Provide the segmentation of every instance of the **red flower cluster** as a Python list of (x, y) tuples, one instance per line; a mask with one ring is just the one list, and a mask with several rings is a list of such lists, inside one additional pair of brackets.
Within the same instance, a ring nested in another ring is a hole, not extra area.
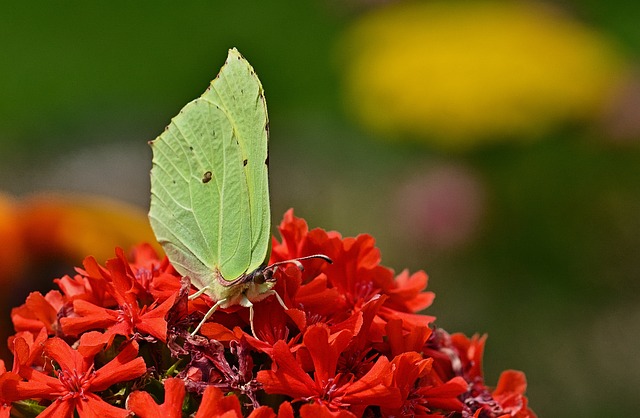
[(215, 301), (204, 295), (194, 299), (187, 297), (195, 292), (187, 278), (180, 278), (166, 258), (160, 260), (148, 244), (137, 247), (130, 262), (121, 250), (103, 268), (90, 256), (74, 277), (66, 276), (55, 281), (59, 289), (43, 295), (34, 291), (12, 314), (16, 334), (8, 340), (15, 360), (9, 372), (0, 364), (0, 417), (8, 417), (12, 409), (23, 416), (88, 417), (179, 417), (194, 413), (196, 417), (373, 417), (536, 417), (527, 406), (525, 375), (515, 371), (504, 372), (494, 391), (485, 385), (481, 365), (485, 338), (451, 335), (433, 326), (434, 317), (418, 314), (432, 303), (434, 294), (424, 291), (428, 281), (425, 272), (395, 274), (380, 264), (380, 254), (369, 235), (343, 239), (339, 234), (318, 229), (309, 231), (305, 222), (287, 211), (279, 228), (282, 239), (273, 241), (271, 263), (317, 254), (327, 255), (333, 262), (306, 260), (302, 271), (294, 265), (275, 269), (276, 289), (287, 310), (273, 296), (255, 304), (254, 335), (250, 329), (248, 309), (239, 307), (216, 311), (196, 335), (192, 331)]

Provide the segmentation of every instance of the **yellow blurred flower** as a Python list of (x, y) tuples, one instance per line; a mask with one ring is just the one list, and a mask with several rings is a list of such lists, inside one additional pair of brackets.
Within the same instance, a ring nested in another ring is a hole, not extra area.
[(533, 138), (546, 133), (561, 123), (584, 121), (598, 114), (608, 94), (625, 72), (624, 60), (610, 43), (595, 31), (544, 5), (524, 2), (403, 2), (379, 9), (365, 16), (347, 32), (341, 46), (341, 61), (348, 105), (361, 123), (372, 130), (393, 137), (413, 137), (427, 139), (448, 147), (463, 148), (478, 142), (516, 137)]

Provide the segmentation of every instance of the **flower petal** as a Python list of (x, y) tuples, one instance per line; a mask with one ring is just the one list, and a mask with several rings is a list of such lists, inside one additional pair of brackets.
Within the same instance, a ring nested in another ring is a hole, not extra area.
[(241, 418), (242, 416), (239, 399), (234, 395), (228, 396), (224, 396), (221, 390), (214, 386), (208, 386), (205, 390), (201, 404), (194, 418), (205, 418), (221, 416), (227, 417), (234, 417)]
[(60, 318), (60, 322), (62, 329), (65, 334), (74, 336), (88, 330), (105, 329), (117, 322), (118, 318), (117, 313), (112, 310), (102, 307), (81, 299), (76, 299), (73, 303), (74, 312), (78, 316)]
[(374, 365), (363, 377), (344, 388), (344, 394), (342, 401), (350, 404), (359, 405), (382, 405), (392, 407), (401, 405), (401, 395), (398, 388), (392, 386), (394, 374), (394, 367), (385, 356), (380, 356)]
[(276, 414), (274, 412), (270, 407), (266, 406), (262, 406), (256, 409), (255, 409), (249, 414), (248, 418), (276, 418)]
[(92, 393), (86, 394), (84, 398), (76, 398), (76, 409), (80, 418), (125, 418), (129, 416), (129, 410), (118, 408), (106, 402), (102, 398)]
[(120, 353), (112, 360), (96, 371), (95, 376), (91, 383), (90, 389), (95, 392), (105, 390), (113, 384), (134, 379), (143, 375), (147, 370), (145, 362), (142, 357), (137, 357), (138, 353), (138, 347), (137, 342), (133, 341), (126, 345)]
[(274, 344), (272, 358), (277, 367), (276, 371), (267, 370), (259, 371), (256, 379), (262, 384), (265, 391), (270, 394), (285, 394), (295, 398), (312, 396), (318, 394), (318, 390), (314, 381), (300, 366), (292, 354), (287, 344), (283, 341), (279, 341)]
[(127, 409), (133, 412), (137, 416), (141, 418), (154, 417), (159, 417), (163, 416), (163, 411), (150, 394), (144, 391), (134, 391), (128, 396), (126, 403)]
[(163, 413), (162, 417), (173, 418), (181, 418), (182, 414), (182, 407), (185, 395), (185, 388), (184, 381), (178, 378), (169, 378), (164, 381), (165, 399), (162, 405)]
[(338, 359), (341, 353), (350, 342), (353, 335), (350, 331), (344, 330), (332, 335), (332, 343), (329, 342), (330, 336), (328, 327), (317, 325), (308, 328), (303, 338), (304, 344), (311, 354), (314, 365), (315, 375), (315, 380), (320, 383), (320, 386), (325, 386), (330, 378), (335, 376)]
[(306, 404), (301, 407), (300, 414), (300, 418), (356, 418), (356, 415), (348, 411), (343, 409), (335, 411), (329, 410), (325, 405), (316, 403), (314, 404)]
[(136, 329), (152, 336), (163, 342), (166, 342), (167, 334), (167, 322), (165, 317), (170, 308), (172, 307), (177, 296), (176, 292), (159, 305), (142, 315), (136, 323), (135, 325)]
[(281, 403), (279, 408), (278, 411), (278, 418), (294, 418), (294, 414), (293, 409), (290, 403), (286, 401), (282, 403)]
[(75, 406), (72, 399), (63, 401), (56, 400), (50, 405), (42, 412), (37, 416), (40, 418), (73, 418), (73, 414), (75, 409)]
[(164, 381), (164, 387), (165, 395), (163, 404), (157, 405), (149, 393), (142, 391), (135, 391), (127, 398), (127, 408), (141, 418), (152, 418), (156, 417), (177, 418), (182, 418), (182, 407), (185, 395), (185, 385), (183, 379), (173, 378), (169, 378)]
[(65, 341), (55, 336), (44, 343), (44, 349), (46, 354), (57, 362), (63, 370), (81, 373), (86, 372), (91, 364), (93, 363), (93, 359), (83, 357), (82, 354), (77, 351), (72, 349)]
[(457, 397), (468, 390), (468, 384), (462, 377), (457, 376), (443, 384), (435, 386), (426, 387), (419, 390), (419, 393), (426, 398), (429, 406), (435, 408), (440, 408), (445, 410), (461, 412), (464, 404)]

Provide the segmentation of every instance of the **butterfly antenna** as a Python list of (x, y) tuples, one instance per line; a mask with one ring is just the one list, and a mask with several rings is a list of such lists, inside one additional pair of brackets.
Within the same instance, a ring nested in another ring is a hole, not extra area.
[(304, 271), (304, 267), (301, 262), (306, 260), (313, 259), (321, 259), (325, 261), (330, 264), (333, 263), (332, 259), (327, 256), (323, 254), (316, 254), (308, 256), (301, 257), (289, 260), (282, 261), (271, 264), (267, 268), (271, 269), (277, 267), (281, 265), (290, 264), (294, 264), (302, 271)]

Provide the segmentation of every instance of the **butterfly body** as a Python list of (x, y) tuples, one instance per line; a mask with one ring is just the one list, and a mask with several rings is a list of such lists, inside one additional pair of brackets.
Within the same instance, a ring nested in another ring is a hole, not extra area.
[(252, 272), (241, 276), (236, 281), (231, 284), (220, 275), (217, 276), (217, 285), (210, 286), (210, 291), (204, 293), (217, 295), (222, 302), (218, 306), (224, 309), (235, 305), (248, 306), (247, 301), (252, 303), (257, 302), (271, 295), (271, 292), (275, 284), (272, 271), (273, 270), (260, 267)]

